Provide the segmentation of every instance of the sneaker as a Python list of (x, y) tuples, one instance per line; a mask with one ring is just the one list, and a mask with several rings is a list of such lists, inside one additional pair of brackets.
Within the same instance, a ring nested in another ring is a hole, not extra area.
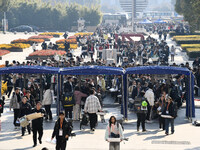
[(43, 141), (39, 140), (39, 143), (42, 144), (42, 142)]

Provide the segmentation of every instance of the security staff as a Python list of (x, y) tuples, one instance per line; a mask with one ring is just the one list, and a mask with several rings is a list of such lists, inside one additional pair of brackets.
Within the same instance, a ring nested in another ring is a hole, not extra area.
[(56, 136), (56, 150), (65, 150), (66, 148), (67, 141), (71, 133), (71, 129), (69, 125), (65, 119), (65, 114), (62, 112), (59, 113), (59, 118), (56, 122), (54, 128), (54, 130), (52, 136), (52, 141), (55, 136)]
[[(32, 120), (32, 124), (33, 138), (34, 145), (33, 146), (34, 148), (37, 144), (37, 131), (39, 135), (38, 139), (40, 144), (42, 144), (43, 128), (43, 117), (42, 117), (40, 118), (39, 118)], [(38, 101), (36, 105), (36, 108), (32, 110), (32, 113), (42, 113), (43, 116), (45, 113), (45, 112), (42, 108), (41, 110), (42, 105), (40, 101)]]

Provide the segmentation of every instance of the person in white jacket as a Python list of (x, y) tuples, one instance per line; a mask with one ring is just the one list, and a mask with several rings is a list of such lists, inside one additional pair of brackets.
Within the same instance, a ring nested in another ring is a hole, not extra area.
[(151, 120), (151, 115), (150, 115), (152, 111), (152, 109), (154, 105), (155, 97), (154, 99), (153, 85), (150, 83), (148, 87), (150, 88), (145, 92), (144, 98), (145, 97), (146, 98), (149, 104), (148, 107), (148, 111), (146, 119), (149, 121)]
[[(123, 131), (122, 127), (120, 123), (117, 123), (115, 116), (111, 116), (109, 120), (109, 123), (106, 128), (105, 136), (105, 140), (109, 142), (109, 150), (120, 150), (120, 143), (124, 138)], [(109, 138), (120, 138), (120, 142), (113, 142), (109, 141)]]
[(45, 120), (48, 120), (49, 117), (49, 120), (52, 120), (51, 103), (52, 105), (53, 99), (52, 93), (49, 86), (46, 86), (45, 89), (44, 97), (42, 103), (42, 104), (45, 108), (46, 114)]

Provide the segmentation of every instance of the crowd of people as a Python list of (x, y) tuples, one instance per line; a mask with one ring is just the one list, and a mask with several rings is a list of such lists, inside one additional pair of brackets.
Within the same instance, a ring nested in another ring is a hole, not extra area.
[[(42, 81), (40, 81), (40, 76), (34, 75), (11, 74), (2, 75), (4, 82), (7, 82), (8, 90), (6, 94), (10, 100), (10, 109), (13, 108), (14, 114), (14, 118), (13, 123), (16, 129), (19, 127), (19, 118), (35, 112), (41, 112), (44, 116), (44, 120), (53, 120), (53, 116), (51, 107), (54, 102), (59, 100), (53, 98), (58, 94), (60, 94), (63, 109), (65, 113), (59, 112), (59, 118), (56, 123), (53, 133), (52, 138), (56, 137), (57, 141), (56, 149), (65, 149), (67, 140), (70, 135), (70, 129), (64, 118), (69, 118), (76, 121), (81, 119), (81, 112), (88, 113), (90, 122), (90, 126), (91, 132), (94, 132), (97, 124), (97, 112), (102, 111), (103, 105), (103, 100), (110, 92), (117, 103), (122, 103), (118, 95), (122, 95), (122, 77), (114, 75), (100, 75), (87, 78), (83, 76), (81, 79), (77, 76), (64, 76), (63, 81), (62, 92), (57, 94), (57, 76), (49, 74), (42, 76)], [(62, 67), (85, 66), (93, 65), (119, 67), (127, 68), (130, 67), (156, 65), (179, 66), (174, 61), (175, 51), (175, 46), (169, 47), (164, 39), (157, 40), (149, 36), (144, 41), (122, 41), (121, 39), (115, 40), (116, 27), (110, 26), (99, 26), (92, 36), (79, 37), (78, 41), (82, 52), (80, 56), (74, 56), (67, 45), (67, 54), (61, 57), (56, 56), (47, 60), (37, 59), (21, 63), (14, 61), (12, 63), (6, 62), (6, 67), (15, 66), (31, 66), (36, 65), (41, 66)], [(174, 134), (174, 120), (177, 116), (177, 109), (180, 108), (187, 98), (188, 77), (183, 75), (170, 75), (160, 78), (156, 76), (147, 74), (141, 74), (137, 75), (133, 74), (128, 76), (129, 86), (129, 109), (135, 111), (137, 115), (137, 131), (139, 131), (140, 124), (142, 123), (142, 131), (146, 132), (145, 121), (149, 122), (155, 119), (159, 119), (159, 128), (165, 129), (165, 134), (169, 135), (169, 123), (171, 123), (171, 133)], [(43, 127), (43, 118), (39, 118), (32, 121), (32, 125), (34, 148), (37, 144), (37, 131), (39, 135), (38, 139), (40, 144), (42, 143)], [(114, 135), (119, 134), (118, 136), (123, 140), (123, 132), (120, 124), (116, 124), (116, 118), (112, 116), (106, 129), (106, 141), (115, 131)], [(102, 56), (102, 49), (111, 49), (113, 48), (117, 49), (117, 61), (108, 65)], [(178, 67), (185, 67), (194, 72), (197, 82), (196, 86), (198, 91), (200, 68), (200, 60), (198, 57), (193, 64), (193, 69), (190, 67), (188, 62)], [(119, 149), (119, 145), (115, 143), (111, 143), (109, 148), (115, 150)], [(31, 134), (31, 128), (28, 124), (27, 129), (29, 134)], [(162, 115), (169, 115), (173, 118), (163, 118)], [(116, 89), (114, 95), (109, 89)], [(22, 137), (25, 133), (24, 126), (22, 129)], [(95, 60), (94, 56), (97, 51), (98, 55)], [(173, 64), (169, 62), (170, 54)], [(85, 58), (90, 58), (90, 61), (85, 61)], [(45, 111), (41, 108), (43, 104)], [(44, 47), (44, 43), (41, 45)]]

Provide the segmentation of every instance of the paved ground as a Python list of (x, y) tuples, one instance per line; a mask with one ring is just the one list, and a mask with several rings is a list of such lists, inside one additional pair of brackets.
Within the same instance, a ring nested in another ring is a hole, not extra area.
[[(26, 49), (24, 49), (23, 52), (12, 52), (3, 56), (2, 55), (2, 60), (0, 60), (0, 65), (3, 64), (5, 64), (5, 61), (8, 60), (11, 62), (14, 60), (19, 61), (21, 63), (26, 60), (26, 58), (29, 54), (33, 52), (32, 47)], [(18, 39), (28, 39), (29, 37), (37, 35), (35, 33), (31, 33), (26, 35), (23, 33), (17, 33), (15, 36), (13, 33), (9, 33), (5, 34), (0, 33), (0, 44), (10, 44), (11, 41)], [(52, 38), (50, 42), (56, 43), (54, 42), (58, 41), (56, 40), (63, 39), (62, 35), (60, 38)], [(41, 50), (42, 48), (41, 49), (41, 44), (38, 44), (37, 49), (37, 50)], [(70, 33), (69, 36), (73, 35), (75, 33)], [(47, 43), (49, 43), (48, 41)]]
[[(167, 150), (171, 149), (180, 150), (200, 150), (200, 145), (199, 140), (200, 130), (196, 127), (191, 124), (185, 117), (185, 109), (183, 108), (179, 110), (178, 117), (175, 121), (175, 134), (167, 136), (165, 136), (164, 131), (159, 130), (157, 121), (146, 125), (147, 131), (146, 133), (138, 132), (136, 130), (136, 116), (133, 112), (129, 112), (129, 119), (124, 124), (125, 132), (124, 130), (125, 137), (129, 137), (129, 141), (121, 144), (121, 150)], [(56, 119), (55, 112), (55, 108), (52, 109), (54, 114), (54, 121), (50, 122), (44, 122), (44, 129), (43, 144), (39, 145), (35, 148), (32, 148), (33, 143), (32, 139), (32, 135), (26, 135), (23, 137), (21, 137), (21, 132), (15, 130), (12, 124), (13, 118), (13, 112), (11, 112), (6, 108), (2, 117), (1, 116), (2, 127), (1, 125), (2, 130), (0, 133), (0, 150), (13, 150), (11, 149), (20, 150), (39, 150), (46, 147), (53, 150), (56, 145), (46, 142), (47, 139), (51, 137), (53, 127)], [(108, 150), (108, 143), (104, 139), (105, 130), (108, 120), (111, 115), (118, 115), (120, 111), (120, 107), (115, 107), (111, 108), (104, 108), (104, 110), (108, 110), (108, 114), (105, 116), (106, 120), (106, 123), (99, 123), (98, 127), (94, 134), (90, 134), (89, 127), (86, 127), (85, 131), (79, 131), (79, 122), (74, 122), (74, 131), (77, 135), (77, 136), (69, 140), (68, 145), (67, 143), (68, 150)], [(11, 60), (14, 58), (23, 62), (25, 58), (31, 51), (31, 47), (26, 53), (13, 53), (3, 56), (3, 60)], [(1, 43), (9, 43), (11, 40), (19, 38), (27, 38), (32, 35), (26, 35), (22, 34), (16, 35), (9, 34), (11, 35), (0, 35)], [(175, 58), (175, 62), (180, 63), (187, 61), (186, 57), (181, 51), (177, 50), (177, 54)], [(197, 115), (196, 119), (200, 119), (200, 109), (196, 109), (196, 115)], [(112, 103), (110, 98), (107, 98), (103, 103)], [(80, 49), (73, 53), (77, 55), (80, 54)], [(166, 41), (170, 44), (174, 43), (169, 39)], [(194, 102), (198, 105), (199, 105), (199, 102)], [(54, 41), (58, 39), (51, 39)], [(157, 35), (152, 35), (155, 37)], [(0, 64), (3, 62), (1, 60)]]
[[(167, 150), (171, 149), (182, 150), (196, 150), (200, 149), (199, 139), (200, 131), (197, 127), (191, 125), (185, 117), (185, 109), (181, 109), (178, 114), (178, 117), (175, 121), (175, 134), (167, 136), (165, 136), (164, 131), (159, 130), (157, 121), (146, 125), (147, 131), (146, 133), (138, 132), (136, 130), (136, 116), (133, 112), (129, 114), (129, 120), (123, 124), (125, 129), (124, 136), (129, 138), (129, 142), (121, 143), (121, 150), (136, 150), (134, 149), (143, 150)], [(33, 143), (32, 140), (32, 135), (27, 134), (23, 137), (21, 137), (21, 132), (14, 130), (12, 123), (13, 117), (13, 113), (8, 111), (8, 108), (3, 115), (2, 120), (2, 130), (0, 134), (0, 150), (9, 150), (13, 149), (18, 150), (23, 150), (28, 149), (39, 150), (44, 147), (48, 147), (50, 149), (54, 149), (55, 145), (49, 143), (45, 141), (51, 137), (52, 131), (56, 118), (55, 114), (54, 116), (54, 121), (50, 122), (44, 122), (44, 129), (43, 144), (39, 145), (35, 148), (32, 148)], [(108, 149), (108, 143), (104, 139), (105, 130), (107, 123), (101, 123), (99, 122), (97, 129), (93, 135), (89, 131), (89, 127), (85, 126), (85, 131), (79, 131), (79, 122), (74, 122), (74, 132), (78, 135), (68, 141), (68, 146), (67, 146), (69, 150), (104, 150)], [(112, 115), (117, 115), (119, 112), (119, 108), (107, 108), (108, 112), (109, 112), (106, 116), (106, 122), (108, 122), (109, 117)], [(200, 110), (198, 108), (197, 112), (198, 116), (200, 114)], [(53, 109), (54, 114), (56, 109)]]

